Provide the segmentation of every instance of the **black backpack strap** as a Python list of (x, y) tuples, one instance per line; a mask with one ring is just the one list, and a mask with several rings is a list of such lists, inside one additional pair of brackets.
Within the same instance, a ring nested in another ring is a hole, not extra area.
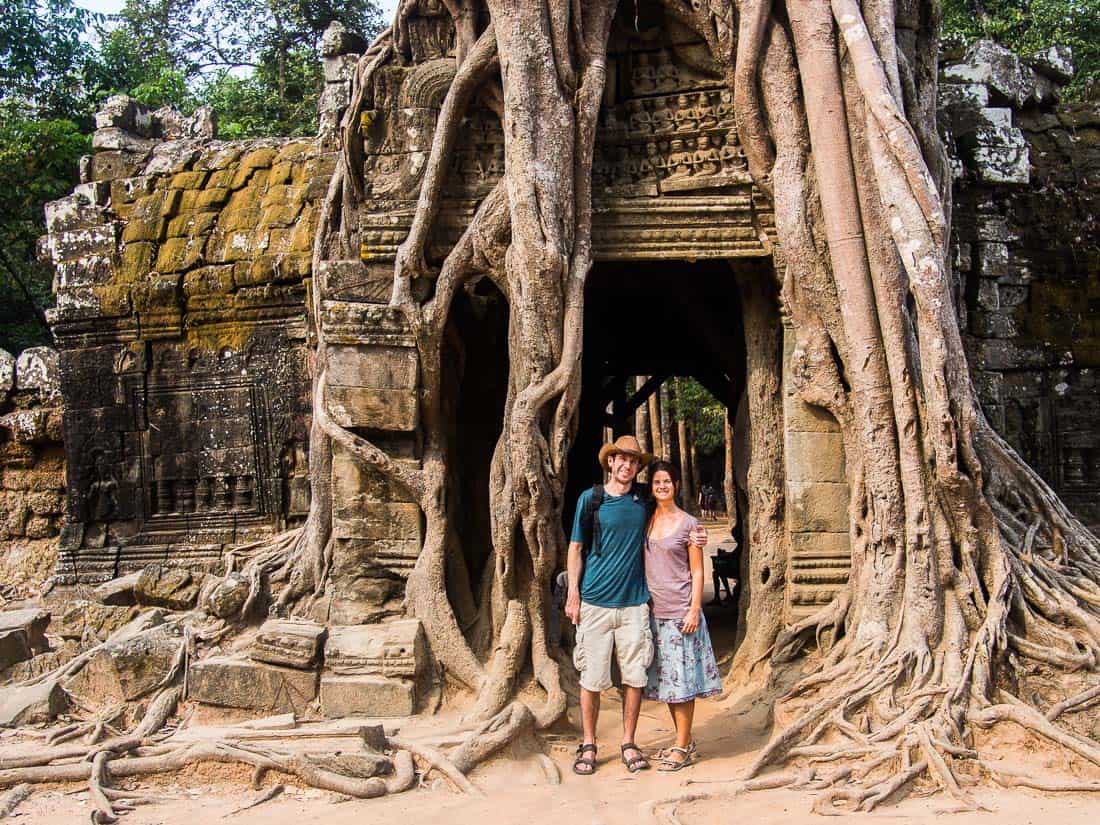
[(601, 552), (600, 535), (600, 521), (598, 515), (598, 511), (604, 500), (604, 485), (596, 484), (591, 489), (591, 495), (582, 514), (582, 524), (585, 533), (589, 538), (583, 550), (584, 557), (593, 549), (598, 556)]

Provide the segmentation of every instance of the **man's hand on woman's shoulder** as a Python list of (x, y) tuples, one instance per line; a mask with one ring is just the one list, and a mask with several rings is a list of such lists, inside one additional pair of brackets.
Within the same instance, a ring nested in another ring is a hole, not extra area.
[(698, 525), (692, 529), (689, 539), (692, 545), (702, 548), (706, 546), (708, 539), (707, 531), (701, 526)]

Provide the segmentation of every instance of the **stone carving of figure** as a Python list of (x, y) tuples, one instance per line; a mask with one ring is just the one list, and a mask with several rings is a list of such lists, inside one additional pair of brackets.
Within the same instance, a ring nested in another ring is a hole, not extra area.
[(743, 171), (746, 165), (743, 153), (741, 147), (728, 136), (727, 137), (719, 152), (722, 172), (730, 172)]
[(105, 452), (97, 451), (94, 457), (92, 469), (92, 479), (87, 492), (87, 520), (92, 522), (108, 520), (116, 511), (118, 503), (117, 495), (118, 483), (111, 472)]
[(698, 128), (702, 130), (714, 128), (717, 124), (716, 113), (708, 98), (707, 93), (703, 92), (698, 94), (695, 110), (698, 121)]
[(642, 53), (637, 55), (632, 75), (632, 85), (634, 93), (645, 94), (654, 92), (657, 88), (656, 73), (648, 54)]
[(723, 89), (719, 94), (719, 99), (716, 108), (718, 126), (724, 128), (729, 128), (735, 126), (735, 111), (733, 103), (732, 92), (727, 89)]
[(717, 149), (711, 145), (709, 137), (705, 134), (699, 137), (697, 148), (693, 156), (694, 176), (709, 176), (717, 173), (719, 166), (719, 154)]
[(653, 132), (656, 134), (667, 134), (674, 131), (675, 125), (672, 114), (667, 107), (665, 98), (656, 98), (654, 101), (654, 107), (650, 117)]
[(649, 166), (659, 179), (665, 176), (667, 164), (664, 155), (660, 152), (656, 143), (651, 142), (646, 144), (646, 152)]
[(626, 127), (620, 117), (618, 107), (611, 106), (602, 110), (602, 115), (604, 119), (604, 127), (603, 134), (610, 136), (616, 136), (620, 135), (626, 131)]
[(671, 60), (667, 51), (663, 50), (659, 54), (656, 70), (656, 91), (671, 91), (679, 88), (680, 83), (679, 70)]
[(668, 180), (687, 178), (691, 175), (692, 151), (684, 151), (684, 142), (678, 138), (671, 141), (667, 167), (669, 171)]
[(648, 135), (652, 129), (650, 114), (646, 110), (641, 100), (631, 100), (628, 104), (630, 132), (636, 135)]
[(676, 126), (677, 133), (693, 132), (696, 127), (695, 109), (692, 105), (689, 96), (682, 94), (677, 97), (677, 106), (674, 117)]
[(640, 177), (640, 169), (638, 159), (633, 152), (623, 149), (620, 157), (621, 163), (620, 168), (619, 183), (629, 184), (637, 181)]

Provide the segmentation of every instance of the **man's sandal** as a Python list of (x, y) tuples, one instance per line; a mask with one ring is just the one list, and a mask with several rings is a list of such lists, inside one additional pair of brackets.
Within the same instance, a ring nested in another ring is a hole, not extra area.
[[(695, 750), (693, 746), (686, 748), (674, 746), (666, 749), (661, 753), (665, 754), (658, 764), (658, 770), (665, 772), (674, 772), (682, 769), (694, 763), (695, 759)], [(682, 759), (675, 759), (671, 758), (671, 753), (678, 753), (682, 755)]]
[[(642, 752), (633, 742), (627, 743), (621, 745), (621, 758), (628, 771), (632, 773), (650, 768), (649, 761)], [(627, 750), (632, 750), (637, 751), (637, 755), (628, 758), (626, 754)]]
[(576, 757), (573, 764), (573, 773), (584, 776), (593, 774), (596, 769), (596, 756), (597, 748), (595, 744), (591, 743), (582, 743), (577, 746)]

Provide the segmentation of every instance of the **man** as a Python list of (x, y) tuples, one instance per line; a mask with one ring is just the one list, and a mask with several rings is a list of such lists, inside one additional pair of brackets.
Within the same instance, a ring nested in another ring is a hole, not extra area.
[[(594, 773), (596, 765), (596, 728), (602, 691), (611, 687), (611, 656), (616, 654), (623, 685), (623, 735), (620, 756), (630, 773), (650, 767), (648, 761), (634, 742), (643, 689), (654, 650), (649, 618), (649, 595), (643, 564), (644, 539), (650, 510), (648, 491), (633, 484), (638, 473), (653, 457), (643, 452), (634, 436), (623, 436), (600, 449), (599, 463), (610, 472), (598, 509), (589, 510), (595, 488), (583, 492), (577, 504), (567, 561), (568, 589), (565, 614), (577, 626), (573, 660), (580, 674), (583, 739), (577, 750), (573, 771), (584, 776)], [(702, 547), (706, 542), (705, 529), (692, 534), (692, 542)]]

